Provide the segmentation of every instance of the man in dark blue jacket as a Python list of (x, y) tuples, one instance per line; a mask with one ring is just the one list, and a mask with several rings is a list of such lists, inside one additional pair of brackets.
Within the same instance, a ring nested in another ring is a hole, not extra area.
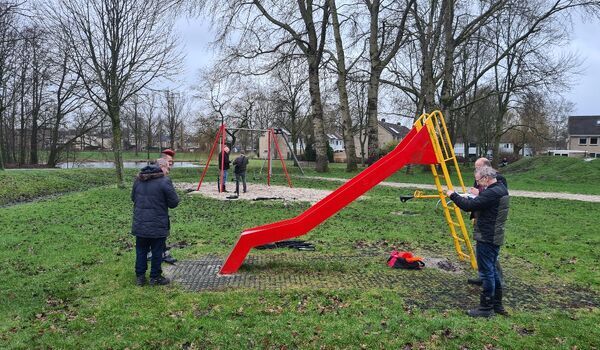
[(474, 227), (474, 238), (476, 242), (476, 258), (480, 277), (482, 281), (482, 288), (479, 307), (468, 311), (469, 315), (475, 317), (489, 317), (494, 315), (494, 309), (503, 310), (502, 303), (502, 294), (495, 291), (502, 289), (502, 282), (500, 274), (496, 268), (500, 247), (504, 242), (504, 226), (507, 218), (509, 207), (509, 196), (508, 191), (504, 185), (496, 179), (497, 173), (493, 168), (486, 166), (475, 169), (475, 178), (478, 184), (487, 188), (474, 198), (463, 197), (451, 190), (446, 192), (449, 197), (460, 209), (467, 211), (478, 211), (479, 215)]
[(167, 176), (169, 172), (169, 165), (167, 160), (162, 158), (157, 160), (155, 165), (150, 165), (143, 168), (134, 182), (131, 198), (134, 203), (132, 233), (136, 238), (136, 261), (135, 268), (137, 284), (141, 286), (146, 283), (147, 257), (148, 252), (152, 251), (150, 278), (150, 285), (165, 285), (170, 283), (169, 279), (162, 276), (161, 263), (166, 239), (169, 234), (170, 224), (168, 209), (177, 207), (179, 198), (171, 181)]

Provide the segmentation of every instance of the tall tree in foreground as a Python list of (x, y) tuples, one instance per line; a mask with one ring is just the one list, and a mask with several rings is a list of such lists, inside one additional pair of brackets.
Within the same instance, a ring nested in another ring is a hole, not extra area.
[(176, 69), (180, 61), (172, 33), (172, 23), (168, 20), (172, 1), (144, 0), (62, 0), (58, 7), (49, 1), (46, 8), (52, 19), (68, 37), (73, 50), (77, 71), (86, 89), (88, 98), (111, 120), (113, 141), (112, 141), (118, 186), (123, 187), (123, 177), (121, 108), (127, 100), (146, 87), (157, 78), (166, 77)]
[(347, 84), (347, 79), (348, 69), (346, 65), (345, 55), (341, 27), (336, 2), (335, 0), (329, 0), (329, 4), (332, 16), (332, 25), (336, 47), (337, 56), (331, 55), (335, 62), (338, 79), (337, 80), (337, 85), (339, 97), (340, 113), (342, 118), (343, 132), (343, 136), (347, 161), (346, 171), (354, 171), (358, 168), (357, 163), (352, 122), (350, 111)]
[(368, 40), (369, 52), (369, 77), (367, 109), (368, 123), (368, 150), (369, 156), (378, 155), (379, 142), (378, 131), (378, 111), (381, 77), (383, 72), (402, 46), (406, 44), (408, 36), (406, 29), (409, 18), (409, 14), (415, 0), (396, 1), (374, 0), (364, 0), (365, 4), (368, 10), (369, 16), (369, 36)]

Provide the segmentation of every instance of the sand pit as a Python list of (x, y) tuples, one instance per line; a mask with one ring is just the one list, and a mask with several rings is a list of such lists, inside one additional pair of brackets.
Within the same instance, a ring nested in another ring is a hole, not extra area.
[(193, 190), (192, 194), (198, 194), (212, 198), (222, 200), (271, 200), (294, 201), (302, 201), (314, 204), (332, 192), (328, 190), (301, 188), (292, 188), (285, 186), (280, 186), (251, 183), (247, 183), (247, 193), (240, 193), (238, 199), (229, 199), (226, 197), (235, 196), (235, 184), (227, 184), (228, 193), (218, 193), (216, 182), (204, 182), (198, 192), (196, 190), (198, 183), (174, 183), (175, 187), (180, 190), (187, 191)]

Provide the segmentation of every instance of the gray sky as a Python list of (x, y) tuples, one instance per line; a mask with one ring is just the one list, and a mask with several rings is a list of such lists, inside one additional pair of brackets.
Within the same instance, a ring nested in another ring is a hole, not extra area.
[(565, 93), (564, 97), (575, 104), (574, 115), (600, 115), (600, 88), (599, 84), (600, 80), (600, 23), (579, 23), (575, 28), (572, 41), (570, 46), (570, 50), (578, 54), (584, 61), (581, 70), (581, 75), (575, 77), (575, 84), (570, 92)]
[[(581, 74), (574, 78), (574, 85), (570, 91), (565, 91), (562, 95), (568, 100), (575, 104), (573, 115), (600, 115), (600, 23), (577, 23), (570, 46), (563, 49), (575, 53), (583, 60), (583, 64), (580, 68)], [(176, 78), (180, 83), (175, 85), (187, 87), (198, 82), (198, 70), (209, 65), (214, 55), (209, 48), (209, 42), (213, 40), (213, 35), (210, 31), (209, 24), (198, 19), (181, 19), (176, 24), (176, 30), (179, 34), (183, 50), (186, 55), (182, 74)]]

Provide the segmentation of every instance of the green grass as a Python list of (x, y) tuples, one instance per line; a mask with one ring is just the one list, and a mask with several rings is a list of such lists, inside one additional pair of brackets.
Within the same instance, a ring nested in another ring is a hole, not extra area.
[[(600, 161), (586, 162), (580, 159), (561, 157), (538, 157), (523, 159), (502, 169), (503, 174), (507, 177), (510, 189), (552, 192), (561, 192), (600, 195)], [(71, 169), (65, 170), (12, 170), (0, 172), (0, 205), (31, 199), (41, 196), (80, 190), (96, 186), (106, 185), (114, 183), (114, 169)], [(415, 166), (409, 175), (404, 168), (385, 181), (424, 184), (433, 184), (431, 173), (426, 166)], [(305, 174), (309, 177), (349, 178), (356, 176), (358, 172), (346, 173), (344, 164), (331, 164), (329, 173), (317, 173), (313, 168), (304, 167)], [(175, 167), (170, 175), (175, 181), (198, 182), (203, 168), (181, 168)], [(266, 175), (262, 160), (252, 160), (248, 170), (249, 181), (267, 183)], [(299, 169), (288, 162), (287, 166), (294, 185), (309, 186), (317, 180), (305, 180)], [(286, 184), (280, 163), (275, 162), (273, 166), (273, 184)], [(471, 186), (470, 180), (473, 168), (465, 167), (461, 169), (466, 186)], [(125, 183), (131, 182), (138, 170), (134, 169), (125, 169)], [(212, 165), (207, 174), (206, 181), (215, 181), (217, 174), (216, 166)], [(319, 179), (321, 186), (332, 189), (339, 187), (339, 181), (327, 185)], [(457, 184), (456, 173), (452, 172), (453, 180)]]
[[(116, 349), (181, 348), (398, 348), (446, 349), (450, 348), (555, 349), (594, 349), (600, 336), (598, 308), (561, 310), (556, 308), (514, 310), (511, 318), (496, 317), (490, 320), (473, 320), (464, 315), (464, 308), (449, 307), (444, 310), (408, 307), (407, 298), (432, 298), (443, 291), (434, 286), (425, 285), (409, 294), (405, 287), (320, 289), (319, 282), (282, 291), (246, 289), (198, 293), (188, 292), (179, 287), (139, 288), (134, 286), (132, 237), (128, 234), (131, 223), (130, 190), (108, 186), (69, 194), (51, 200), (0, 208), (0, 268), (4, 275), (0, 287), (0, 348), (15, 349), (48, 348), (112, 348)], [(500, 253), (510, 278), (525, 280), (531, 286), (564, 286), (565, 294), (574, 285), (600, 294), (599, 247), (597, 204), (572, 201), (513, 198), (507, 229), (507, 243)], [(379, 187), (367, 193), (367, 199), (355, 202), (304, 237), (318, 246), (317, 254), (343, 254), (356, 252), (354, 246), (361, 244), (385, 250), (392, 245), (456, 259), (447, 230), (432, 201), (412, 201), (402, 204), (397, 199), (398, 189)], [(182, 194), (182, 203), (172, 213), (171, 242), (186, 241), (189, 245), (174, 252), (179, 259), (191, 259), (212, 254), (226, 256), (242, 229), (294, 216), (309, 207), (306, 203), (222, 201)], [(60, 192), (65, 188), (82, 189), (97, 185), (98, 174), (110, 179), (110, 173), (96, 170), (82, 172), (57, 170), (40, 174), (30, 171), (1, 173), (4, 181), (18, 174), (20, 186), (45, 194), (50, 191), (33, 183), (41, 183)], [(335, 275), (348, 269), (342, 261), (334, 270), (328, 265), (302, 263), (286, 268), (283, 260), (280, 266), (273, 266), (270, 274), (286, 273)], [(296, 185), (335, 189), (336, 183), (298, 178)], [(177, 182), (198, 178), (193, 169), (175, 169), (173, 176)], [(374, 263), (360, 268), (367, 273), (392, 273), (380, 264)], [(394, 215), (403, 209), (418, 215)], [(433, 270), (423, 270), (422, 275), (440, 273)]]

